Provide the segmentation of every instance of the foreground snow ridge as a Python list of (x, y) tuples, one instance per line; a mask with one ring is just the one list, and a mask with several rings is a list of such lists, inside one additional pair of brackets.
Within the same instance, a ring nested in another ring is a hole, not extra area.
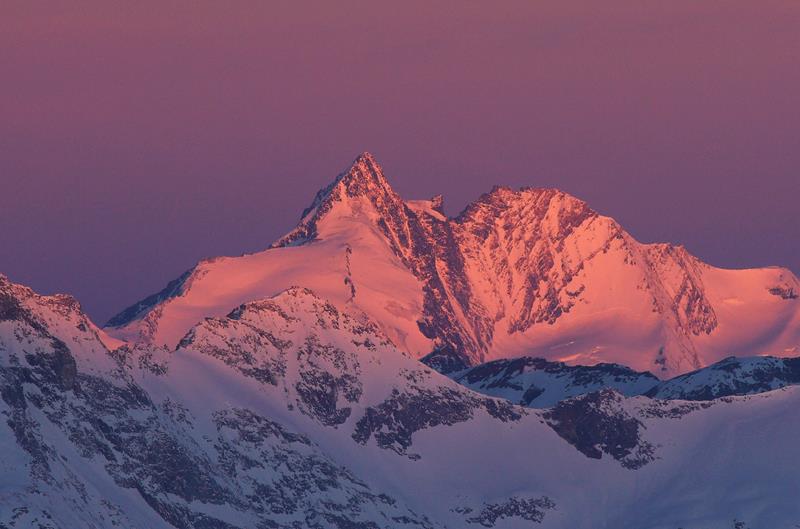
[[(800, 522), (800, 506), (797, 501), (800, 422), (794, 419), (800, 402), (797, 368), (792, 359), (729, 359), (703, 370), (666, 381), (620, 366), (575, 367), (539, 359), (501, 360), (444, 376), (395, 345), (381, 325), (353, 303), (345, 309), (306, 287), (292, 287), (265, 298), (248, 300), (222, 315), (199, 319), (170, 349), (147, 342), (118, 344), (93, 325), (69, 296), (43, 296), (0, 277), (0, 527), (54, 529), (132, 527), (165, 528), (351, 529), (440, 528), (677, 528), (792, 527)], [(536, 383), (547, 389), (524, 406), (515, 404)], [(559, 393), (566, 398), (543, 407), (535, 399)], [(664, 399), (625, 395), (664, 393)]]
[(168, 285), (163, 291), (138, 302), (107, 322), (106, 332), (126, 342), (174, 348), (188, 331), (202, 318), (223, 316), (242, 303), (268, 297), (297, 284), (312, 289), (339, 309), (351, 308), (367, 314), (397, 348), (418, 359), (443, 348), (454, 352), (465, 365), (529, 356), (576, 365), (614, 363), (662, 377), (687, 373), (731, 356), (796, 356), (800, 350), (800, 281), (787, 269), (722, 270), (703, 263), (678, 245), (638, 243), (615, 220), (598, 214), (583, 201), (555, 189), (495, 187), (453, 218), (445, 217), (441, 199), (404, 201), (391, 187), (379, 164), (366, 152), (330, 184), (317, 193), (295, 229), (258, 254), (204, 260)]

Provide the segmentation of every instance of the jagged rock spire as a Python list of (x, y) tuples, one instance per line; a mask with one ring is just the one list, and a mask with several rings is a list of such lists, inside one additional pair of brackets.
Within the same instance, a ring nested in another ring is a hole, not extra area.
[(348, 170), (343, 173), (339, 176), (334, 184), (334, 188), (339, 187), (349, 196), (353, 197), (358, 196), (365, 196), (388, 193), (393, 195), (394, 192), (385, 177), (382, 169), (371, 153), (365, 151), (356, 158)]
[(444, 199), (442, 194), (438, 194), (430, 199), (432, 209), (443, 215), (445, 214), (444, 209)]

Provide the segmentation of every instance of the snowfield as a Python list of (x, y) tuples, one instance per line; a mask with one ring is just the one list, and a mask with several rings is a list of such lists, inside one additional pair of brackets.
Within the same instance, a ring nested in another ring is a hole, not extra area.
[(593, 390), (536, 411), (469, 390), (394, 346), (380, 327), (359, 311), (343, 311), (311, 290), (298, 287), (238, 307), (225, 316), (201, 320), (180, 341), (176, 350), (126, 346), (110, 351), (76, 304), (63, 305), (60, 298), (39, 296), (4, 279), (0, 284), (0, 408), (1, 523), (7, 527), (248, 527), (392, 528), (399, 527), (687, 528), (732, 527), (737, 520), (749, 527), (791, 527), (800, 522), (800, 508), (794, 494), (800, 484), (794, 463), (798, 458), (800, 388), (794, 385), (749, 396), (731, 396), (709, 401), (655, 400), (644, 396), (626, 397), (614, 389)]

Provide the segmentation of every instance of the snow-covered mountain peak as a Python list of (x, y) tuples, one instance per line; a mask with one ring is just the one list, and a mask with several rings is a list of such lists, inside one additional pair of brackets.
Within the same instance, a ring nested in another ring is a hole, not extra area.
[(385, 178), (381, 167), (370, 152), (364, 152), (355, 159), (350, 168), (339, 176), (338, 181), (350, 196), (354, 196), (384, 192), (393, 193), (393, 191)]
[(23, 322), (34, 329), (43, 330), (53, 323), (61, 323), (58, 317), (75, 323), (76, 328), (81, 331), (96, 329), (83, 313), (80, 303), (72, 296), (67, 294), (41, 295), (24, 285), (14, 283), (5, 276), (0, 275), (0, 321), (12, 321)]
[(337, 212), (346, 217), (351, 216), (379, 217), (396, 212), (402, 212), (406, 205), (389, 184), (384, 175), (381, 167), (370, 153), (365, 152), (358, 156), (347, 170), (339, 174), (332, 183), (318, 191), (310, 206), (304, 210), (299, 224), (296, 228), (273, 244), (272, 248), (296, 245), (311, 241), (319, 237), (320, 224), (328, 216)]
[(0, 364), (17, 365), (21, 363), (35, 365), (56, 363), (69, 375), (77, 366), (94, 373), (115, 371), (117, 367), (108, 350), (121, 344), (96, 327), (82, 311), (80, 305), (74, 297), (65, 294), (39, 295), (29, 288), (12, 282), (5, 276), (0, 276), (0, 352), (8, 353), (0, 357)]
[(253, 300), (242, 304), (230, 312), (226, 317), (236, 320), (245, 320), (258, 314), (278, 311), (288, 314), (305, 314), (318, 316), (325, 313), (337, 313), (336, 307), (326, 300), (322, 298), (309, 288), (293, 285), (269, 298)]
[(251, 301), (241, 305), (229, 313), (226, 318), (252, 325), (259, 329), (272, 328), (284, 328), (288, 323), (298, 327), (345, 330), (354, 335), (368, 335), (368, 341), (376, 344), (391, 345), (391, 341), (387, 338), (376, 324), (369, 320), (368, 316), (351, 307), (346, 311), (338, 309), (335, 305), (319, 296), (312, 290), (304, 287), (293, 286), (269, 298)]
[(349, 198), (365, 197), (371, 201), (385, 200), (388, 195), (396, 198), (396, 194), (389, 184), (380, 165), (370, 153), (364, 152), (358, 156), (347, 170), (338, 175), (334, 182), (319, 192), (318, 197), (322, 203), (329, 201), (343, 201)]
[(466, 207), (459, 217), (470, 217), (482, 209), (488, 208), (495, 211), (516, 208), (525, 208), (529, 213), (548, 211), (574, 211), (589, 215), (598, 215), (586, 202), (570, 194), (555, 188), (540, 188), (527, 186), (516, 189), (507, 186), (495, 185), (489, 192), (485, 193)]
[(373, 155), (363, 153), (329, 185), (318, 192), (296, 228), (259, 254), (205, 261), (155, 295), (132, 306), (109, 322), (110, 332), (123, 339), (173, 347), (203, 317), (221, 317), (245, 302), (270, 297), (295, 284), (311, 288), (339, 308), (354, 307), (371, 317), (398, 348), (418, 358), (447, 348), (472, 365), (493, 359), (533, 356), (571, 364), (619, 363), (638, 370), (672, 376), (696, 369), (730, 355), (785, 355), (800, 348), (800, 287), (794, 275), (786, 269), (722, 270), (701, 262), (680, 245), (640, 243), (611, 218), (598, 213), (582, 200), (556, 189), (495, 187), (450, 219), (443, 214), (441, 196), (428, 200), (404, 200), (392, 189)]
[(354, 307), (343, 310), (306, 288), (293, 286), (273, 296), (244, 303), (224, 317), (207, 318), (193, 327), (181, 341), (177, 349), (198, 351), (244, 369), (248, 375), (274, 383), (285, 372), (286, 352), (290, 350), (300, 350), (300, 357), (307, 353), (315, 356), (332, 354), (342, 359), (349, 357), (354, 363), (363, 355), (374, 355), (377, 347), (395, 350), (394, 346), (375, 323)]
[[(469, 231), (481, 237), (491, 231), (500, 232), (507, 237), (518, 239), (513, 233), (526, 234), (530, 237), (540, 237), (545, 234), (553, 241), (557, 242), (566, 238), (581, 225), (599, 219), (606, 225), (599, 237), (606, 237), (608, 232), (615, 232), (622, 229), (609, 217), (600, 217), (598, 213), (591, 209), (586, 202), (557, 189), (525, 187), (517, 190), (502, 186), (495, 186), (490, 192), (485, 194), (465, 208), (465, 209), (454, 221)], [(591, 237), (597, 239), (599, 235), (592, 233)]]

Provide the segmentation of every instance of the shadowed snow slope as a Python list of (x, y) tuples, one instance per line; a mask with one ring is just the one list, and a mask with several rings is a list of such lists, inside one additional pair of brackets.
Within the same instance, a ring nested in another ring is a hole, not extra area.
[(800, 358), (755, 357), (731, 357), (701, 369), (663, 381), (648, 372), (638, 372), (617, 364), (597, 364), (593, 366), (573, 366), (558, 362), (550, 362), (540, 358), (524, 357), (506, 360), (495, 360), (472, 367), (460, 365), (455, 369), (447, 369), (453, 364), (441, 351), (423, 358), (422, 362), (445, 374), (466, 387), (483, 394), (506, 399), (514, 403), (531, 408), (551, 407), (562, 400), (606, 389), (612, 389), (626, 396), (645, 395), (655, 399), (709, 401), (722, 397), (751, 395), (800, 384)]
[[(605, 389), (612, 389), (626, 396), (641, 395), (651, 390), (659, 384), (660, 380), (649, 372), (636, 372), (626, 367), (614, 364), (599, 364), (592, 366), (572, 366), (557, 362), (550, 362), (539, 358), (522, 357), (508, 360), (497, 360), (458, 371), (447, 373), (450, 378), (469, 388), (481, 393), (505, 399), (523, 406), (535, 408), (544, 408), (552, 406), (565, 399)], [(429, 356), (422, 360), (427, 363)]]
[(0, 289), (0, 527), (99, 528), (113, 527), (386, 529), (407, 528), (683, 528), (733, 527), (734, 518), (754, 527), (790, 527), (800, 522), (798, 448), (800, 392), (796, 386), (747, 397), (729, 397), (708, 402), (662, 401), (604, 390), (565, 400), (547, 410), (531, 410), (473, 392), (425, 366), (392, 344), (380, 326), (357, 310), (344, 310), (304, 288), (294, 287), (269, 298), (251, 301), (190, 327), (174, 351), (138, 345), (109, 351), (76, 306), (60, 297), (42, 297), (2, 279)]
[(744, 358), (729, 357), (708, 367), (664, 381), (645, 393), (654, 398), (666, 399), (709, 400), (731, 395), (744, 395), (764, 392), (792, 385), (800, 384), (800, 359), (794, 358), (756, 357)]
[(429, 201), (404, 201), (392, 190), (375, 160), (365, 153), (330, 185), (319, 192), (295, 229), (261, 253), (205, 260), (164, 289), (110, 319), (107, 331), (122, 340), (174, 347), (186, 332), (203, 317), (222, 316), (241, 303), (270, 296), (294, 284), (313, 289), (340, 308), (352, 307), (368, 314), (397, 347), (419, 358), (442, 346), (455, 350), (469, 363), (527, 355), (582, 365), (611, 362), (662, 375), (685, 373), (729, 356), (796, 355), (800, 344), (800, 283), (787, 269), (723, 270), (704, 264), (677, 245), (638, 243), (612, 219), (598, 214), (580, 200), (554, 189), (511, 189), (498, 187), (478, 199), (453, 219), (442, 216), (441, 196)]

